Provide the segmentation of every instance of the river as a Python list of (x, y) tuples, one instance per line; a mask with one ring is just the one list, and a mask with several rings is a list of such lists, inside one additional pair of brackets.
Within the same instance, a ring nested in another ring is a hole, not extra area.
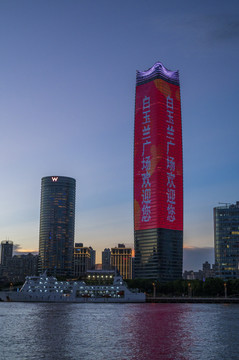
[(239, 305), (203, 304), (67, 304), (38, 303), (0, 303), (0, 360), (9, 360), (43, 359), (52, 360), (112, 360), (150, 360), (162, 359), (167, 360), (194, 360), (201, 359), (234, 360), (239, 359)]

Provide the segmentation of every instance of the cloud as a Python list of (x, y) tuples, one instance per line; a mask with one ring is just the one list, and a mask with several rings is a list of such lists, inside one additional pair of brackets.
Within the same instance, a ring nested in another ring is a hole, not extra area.
[[(224, 45), (227, 41), (229, 44), (231, 41), (235, 42), (239, 37), (239, 22), (238, 17), (233, 14), (225, 13), (217, 13), (200, 14), (192, 13), (185, 16), (185, 14), (181, 14), (175, 19), (174, 24), (171, 35), (173, 38), (177, 38), (184, 39), (184, 41), (191, 43), (192, 39), (197, 45), (197, 47), (200, 43), (203, 47), (223, 42)], [(168, 26), (172, 19), (168, 17), (164, 21), (167, 23), (163, 26)]]
[(185, 25), (192, 28), (191, 31), (194, 28), (195, 33), (200, 34), (201, 40), (205, 40), (207, 43), (212, 44), (223, 42), (223, 43), (237, 40), (239, 37), (239, 19), (232, 14), (227, 14), (223, 13), (225, 14), (220, 14), (202, 15), (198, 17), (195, 17), (193, 22), (191, 21), (186, 23)]
[(14, 255), (26, 255), (30, 253), (34, 254), (32, 255), (37, 255), (38, 253), (38, 251), (33, 249), (30, 249), (22, 248), (22, 246), (18, 244), (14, 244), (13, 247), (13, 251)]
[(234, 20), (226, 19), (221, 23), (216, 25), (218, 26), (213, 30), (211, 32), (211, 36), (212, 40), (218, 41), (225, 40), (237, 40), (239, 37), (239, 22), (238, 20)]
[(16, 253), (21, 252), (22, 247), (21, 246), (20, 244), (14, 244), (13, 247), (13, 252)]

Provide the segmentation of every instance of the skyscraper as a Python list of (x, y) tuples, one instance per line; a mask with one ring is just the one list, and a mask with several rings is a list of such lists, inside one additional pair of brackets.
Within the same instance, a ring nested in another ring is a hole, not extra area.
[(71, 275), (73, 263), (74, 239), (75, 213), (75, 200), (76, 182), (74, 178), (59, 176), (50, 176), (42, 178), (41, 186), (41, 198), (40, 221), (39, 252), (39, 271), (43, 273), (46, 269), (49, 274), (60, 275)]
[(141, 72), (137, 70), (136, 85), (135, 116), (134, 147), (134, 225), (135, 247), (135, 277), (157, 279), (161, 281), (168, 281), (181, 278), (182, 274), (183, 232), (183, 177), (182, 144), (181, 112), (179, 78), (178, 71), (167, 70), (161, 63), (157, 62), (151, 69)]
[(239, 278), (239, 202), (236, 202), (236, 204), (225, 204), (224, 206), (214, 207), (214, 228), (215, 262), (215, 276), (224, 279), (234, 279)]

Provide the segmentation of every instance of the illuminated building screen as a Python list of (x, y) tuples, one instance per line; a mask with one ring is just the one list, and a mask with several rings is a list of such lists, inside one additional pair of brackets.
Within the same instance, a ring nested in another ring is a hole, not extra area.
[(142, 73), (138, 72), (137, 79), (135, 109), (135, 129), (134, 152), (134, 214), (135, 230), (139, 230), (161, 228), (175, 230), (183, 230), (183, 171), (182, 148), (181, 107), (180, 104), (180, 91), (178, 77), (178, 73), (169, 71), (160, 63), (156, 63), (152, 69)]

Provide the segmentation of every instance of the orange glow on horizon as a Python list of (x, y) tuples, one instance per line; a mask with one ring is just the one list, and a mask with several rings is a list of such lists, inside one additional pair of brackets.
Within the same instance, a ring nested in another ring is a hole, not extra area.
[(38, 253), (39, 251), (38, 250), (28, 249), (17, 249), (13, 251), (16, 253)]
[(197, 247), (189, 245), (186, 245), (186, 243), (183, 247), (183, 249), (193, 249), (197, 248)]
[(191, 250), (196, 249), (203, 249), (208, 248), (209, 249), (213, 247), (214, 246), (201, 246), (203, 247), (189, 245), (185, 244), (183, 247), (183, 249), (193, 249)]

